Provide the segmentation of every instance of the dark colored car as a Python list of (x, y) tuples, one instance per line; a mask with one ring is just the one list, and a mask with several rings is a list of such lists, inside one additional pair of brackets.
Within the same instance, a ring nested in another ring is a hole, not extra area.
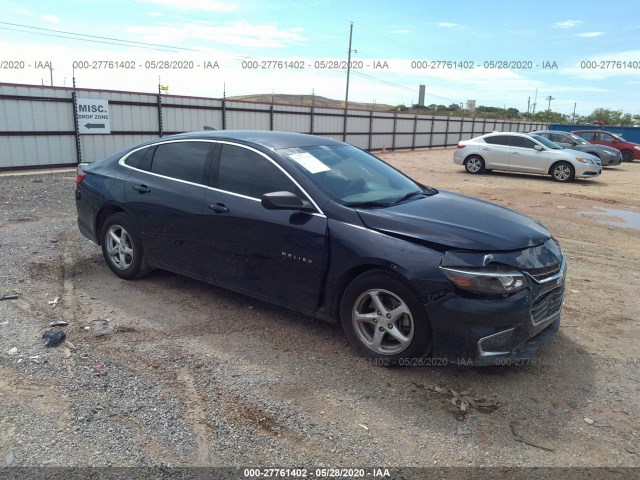
[(600, 159), (602, 166), (616, 166), (621, 164), (622, 158), (621, 152), (614, 148), (602, 145), (593, 144), (574, 134), (562, 131), (551, 130), (532, 131), (531, 133), (545, 138), (564, 148), (587, 153), (596, 156)]
[(353, 146), (325, 138), (303, 134), (256, 131), (221, 131), (183, 134), (143, 143), (86, 167), (78, 174), (76, 191), (79, 231), (101, 246), (108, 267), (121, 278), (134, 279), (156, 267), (196, 278), (322, 319), (340, 321), (350, 342), (367, 356), (382, 364), (408, 364), (429, 355), (442, 361), (489, 364), (530, 356), (558, 330), (564, 290), (565, 258), (557, 242), (541, 224), (514, 211), (459, 194), (441, 191), (419, 184), (377, 158)]
[(601, 130), (576, 130), (571, 132), (584, 139), (590, 143), (612, 147), (620, 151), (623, 161), (630, 162), (636, 159), (640, 158), (640, 144), (628, 141), (613, 133)]

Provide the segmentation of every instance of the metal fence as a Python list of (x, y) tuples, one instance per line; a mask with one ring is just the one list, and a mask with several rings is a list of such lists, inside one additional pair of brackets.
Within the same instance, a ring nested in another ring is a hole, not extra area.
[[(453, 146), (459, 141), (493, 131), (509, 131), (524, 132), (547, 127), (542, 123), (487, 119), (468, 117), (430, 116), (374, 111), (338, 109), (238, 101), (221, 99), (88, 89), (77, 89), (0, 83), (0, 170), (69, 166), (100, 159), (130, 145), (165, 135), (202, 130), (205, 125), (221, 130), (271, 130), (308, 133), (343, 140), (366, 150), (427, 148)], [(76, 115), (77, 99), (108, 100), (110, 134), (81, 134)]]

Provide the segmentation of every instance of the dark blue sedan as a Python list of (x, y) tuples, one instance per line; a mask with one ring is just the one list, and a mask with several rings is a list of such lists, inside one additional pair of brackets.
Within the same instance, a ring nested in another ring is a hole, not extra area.
[(377, 158), (353, 146), (326, 138), (302, 134), (260, 131), (209, 131), (170, 136), (137, 145), (84, 168), (78, 175), (76, 193), (79, 231), (101, 246), (106, 263), (115, 274), (124, 279), (139, 278), (154, 268), (171, 271), (277, 304), (317, 318), (341, 322), (348, 340), (362, 353), (383, 365), (410, 365), (421, 359), (482, 365), (529, 357), (559, 329), (566, 265), (561, 248), (544, 227), (528, 217), (487, 202), (421, 185)]

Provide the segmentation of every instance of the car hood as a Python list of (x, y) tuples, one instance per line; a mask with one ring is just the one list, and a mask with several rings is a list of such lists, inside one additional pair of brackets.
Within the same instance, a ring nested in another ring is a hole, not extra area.
[(532, 219), (509, 209), (464, 195), (443, 191), (437, 194), (384, 208), (367, 209), (363, 208), (356, 209), (366, 227), (388, 234), (411, 238), (452, 248), (469, 250), (498, 251), (516, 250), (541, 245), (552, 237), (550, 233), (541, 225)]

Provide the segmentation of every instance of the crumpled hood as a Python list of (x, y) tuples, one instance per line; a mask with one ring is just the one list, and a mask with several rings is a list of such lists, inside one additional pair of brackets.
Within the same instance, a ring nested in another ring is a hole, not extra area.
[(543, 244), (552, 237), (547, 229), (532, 219), (509, 209), (484, 201), (463, 195), (444, 191), (440, 193), (386, 208), (356, 209), (366, 227), (383, 232), (412, 238), (453, 248), (469, 250), (500, 251), (523, 249)]

